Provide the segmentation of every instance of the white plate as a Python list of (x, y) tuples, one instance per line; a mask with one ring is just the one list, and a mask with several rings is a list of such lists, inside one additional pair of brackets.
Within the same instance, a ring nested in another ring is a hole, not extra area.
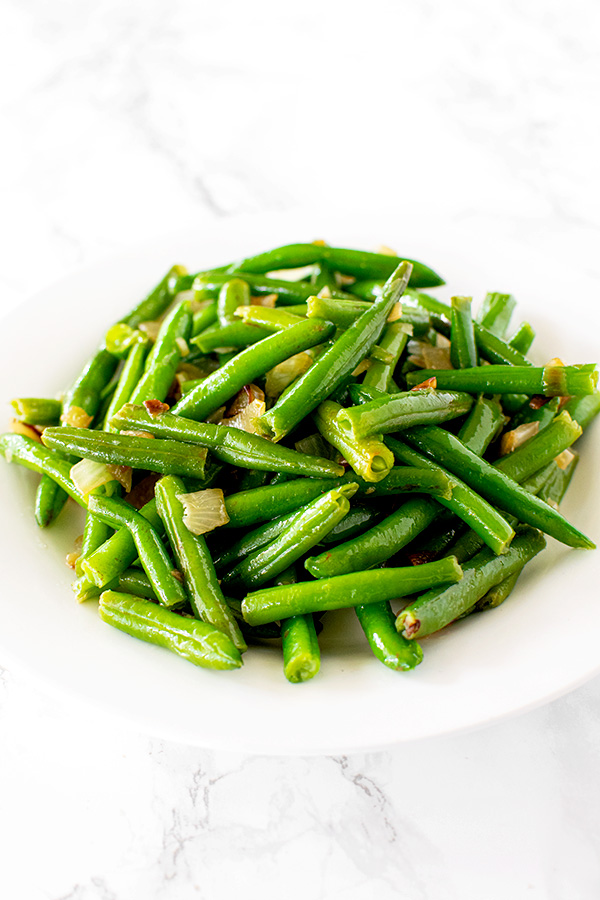
[[(34, 523), (32, 511), (37, 477), (24, 469), (2, 463), (0, 467), (0, 559), (3, 574), (0, 601), (0, 662), (27, 670), (47, 686), (114, 715), (140, 731), (205, 747), (269, 753), (351, 752), (472, 728), (548, 701), (589, 679), (600, 670), (600, 553), (570, 550), (550, 540), (548, 549), (529, 565), (509, 601), (495, 611), (471, 618), (424, 642), (425, 662), (410, 674), (393, 673), (372, 658), (350, 612), (332, 615), (322, 641), (322, 667), (319, 676), (306, 685), (289, 685), (283, 677), (277, 649), (250, 649), (241, 670), (225, 674), (201, 670), (159, 648), (135, 640), (99, 621), (94, 604), (79, 605), (74, 601), (64, 557), (81, 528), (82, 518), (73, 505), (55, 527), (41, 532)], [(555, 355), (572, 364), (599, 359), (597, 296), (575, 269), (562, 281), (553, 260), (535, 259), (518, 247), (491, 243), (484, 234), (467, 234), (428, 223), (402, 222), (400, 218), (296, 213), (225, 220), (196, 233), (177, 234), (82, 272), (45, 291), (4, 320), (0, 340), (0, 380), (3, 396), (52, 396), (66, 386), (96, 346), (106, 327), (132, 307), (174, 261), (202, 269), (282, 243), (325, 237), (334, 244), (371, 248), (383, 242), (436, 268), (449, 282), (440, 295), (470, 294), (479, 300), (487, 290), (512, 291), (518, 298), (517, 320), (531, 320), (538, 332), (533, 355), (540, 363)], [(593, 539), (600, 538), (598, 450), (593, 447), (595, 424), (581, 442), (582, 459), (562, 510)]]

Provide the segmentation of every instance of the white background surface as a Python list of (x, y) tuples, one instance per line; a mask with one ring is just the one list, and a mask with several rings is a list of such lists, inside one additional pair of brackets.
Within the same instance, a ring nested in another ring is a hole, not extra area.
[[(312, 201), (318, 209), (337, 204), (393, 210), (405, 221), (418, 213), (485, 231), (491, 242), (505, 236), (555, 257), (556, 264), (583, 269), (599, 283), (600, 194), (597, 175), (598, 13), (594, 2), (387, 2), (221, 3), (5, 0), (0, 7), (0, 184), (1, 310), (79, 266), (179, 226), (242, 212), (285, 209)], [(128, 734), (109, 723), (64, 706), (7, 670), (0, 686), (0, 885), (2, 896), (23, 900), (228, 900), (232, 897), (401, 898), (408, 900), (592, 900), (600, 892), (599, 680), (540, 710), (474, 734), (421, 743), (382, 753), (294, 760), (216, 754)], [(564, 637), (571, 653), (577, 651), (577, 627)]]

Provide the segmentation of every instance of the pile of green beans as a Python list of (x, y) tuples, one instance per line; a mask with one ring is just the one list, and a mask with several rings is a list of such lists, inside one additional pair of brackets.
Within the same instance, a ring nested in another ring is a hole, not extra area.
[(76, 561), (74, 591), (79, 602), (97, 601), (100, 618), (123, 632), (166, 649), (198, 666), (216, 669), (240, 668), (247, 647), (280, 641), (282, 670), (290, 684), (308, 681), (323, 667), (319, 635), (328, 611), (346, 608), (356, 619), (375, 658), (394, 672), (414, 669), (424, 659), (420, 640), (466, 616), (495, 608), (512, 595), (521, 570), (546, 546), (545, 534), (571, 547), (592, 550), (596, 544), (560, 513), (559, 506), (577, 466), (579, 447), (571, 449), (600, 411), (597, 365), (538, 364), (527, 356), (536, 334), (526, 321), (509, 331), (517, 300), (510, 294), (488, 292), (475, 315), (472, 298), (458, 295), (446, 302), (423, 291), (445, 283), (433, 269), (415, 260), (317, 243), (286, 245), (193, 275), (177, 265), (120, 322), (109, 324), (93, 355), (62, 397), (18, 397), (12, 400), (13, 426), (0, 440), (4, 458), (41, 475), (34, 510), (40, 528), (53, 524), (69, 497), (86, 511), (85, 529)]

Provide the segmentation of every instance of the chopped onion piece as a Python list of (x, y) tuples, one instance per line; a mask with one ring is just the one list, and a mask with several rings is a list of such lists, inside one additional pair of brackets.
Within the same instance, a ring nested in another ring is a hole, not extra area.
[(321, 239), (316, 239), (311, 242), (314, 246), (319, 246), (324, 247), (328, 246), (327, 242), (325, 240)]
[(127, 494), (130, 492), (132, 487), (132, 468), (128, 466), (108, 464), (108, 468), (114, 480), (121, 484)]
[(396, 251), (385, 245), (380, 245), (375, 252), (384, 255), (395, 257), (399, 256)]
[(265, 388), (266, 396), (270, 398), (277, 398), (296, 378), (305, 373), (312, 364), (313, 359), (307, 352), (301, 352), (285, 360), (267, 372)]
[(148, 321), (140, 323), (138, 327), (140, 331), (144, 332), (153, 342), (155, 342), (161, 327), (161, 323), (157, 321)]
[(273, 270), (267, 273), (267, 277), (279, 280), (288, 281), (299, 281), (310, 276), (313, 271), (313, 264), (305, 266), (278, 270)]
[(154, 435), (147, 431), (139, 430), (124, 430), (119, 433), (125, 435), (140, 437), (150, 439), (154, 439)]
[(372, 364), (372, 360), (368, 358), (364, 358), (353, 371), (351, 374), (353, 377), (357, 377), (368, 370)]
[(188, 356), (190, 351), (188, 344), (184, 338), (179, 336), (175, 340), (176, 343), (182, 357)]
[[(275, 293), (264, 295), (257, 295), (251, 297), (250, 305), (252, 305), (270, 308), (274, 308), (278, 297), (279, 296)], [(240, 315), (239, 308), (235, 312), (236, 315)]]
[(222, 525), (226, 524), (229, 520), (225, 505), (223, 491), (219, 489), (206, 489), (195, 492), (175, 495), (184, 508), (183, 522), (190, 532), (196, 535), (201, 535), (209, 532)]
[(15, 419), (10, 420), (9, 430), (13, 433), (27, 437), (41, 443), (41, 438), (40, 434), (33, 426), (27, 425)]
[[(190, 301), (190, 312), (195, 313), (200, 312), (212, 305), (215, 301), (211, 299), (202, 300), (192, 299)], [(195, 296), (195, 292), (191, 290), (191, 294)], [(188, 293), (186, 292), (180, 292), (183, 293)]]
[(548, 367), (561, 366), (561, 367), (565, 365), (565, 364), (560, 358), (556, 357), (550, 360), (547, 364)]
[(78, 491), (84, 496), (90, 493), (91, 491), (100, 486), (114, 480), (114, 476), (107, 465), (96, 461), (83, 459), (70, 468), (70, 476)]
[(386, 321), (389, 323), (396, 321), (401, 318), (402, 314), (402, 302), (397, 302), (393, 307)]
[(91, 423), (94, 417), (89, 415), (81, 407), (75, 406), (71, 406), (68, 410), (61, 415), (60, 420), (65, 424), (74, 427), (87, 428)]
[(432, 369), (442, 369), (449, 370), (453, 368), (450, 358), (450, 347), (433, 347), (428, 344), (423, 344), (422, 354), (425, 364), (425, 368)]
[(221, 406), (205, 419), (206, 423), (213, 424), (219, 423), (223, 418), (226, 411), (226, 406)]
[(521, 425), (514, 429), (503, 434), (500, 444), (500, 455), (504, 456), (514, 451), (528, 440), (539, 432), (539, 421), (532, 421)]
[(316, 296), (322, 299), (331, 299), (332, 297), (331, 289), (328, 285), (324, 285), (321, 289)]
[(77, 561), (81, 555), (82, 546), (83, 542), (83, 534), (75, 538), (73, 551), (69, 552), (66, 556), (65, 560), (67, 567), (74, 569)]
[(169, 404), (163, 402), (157, 399), (144, 400), (143, 405), (149, 414), (153, 416), (157, 416), (163, 413), (168, 411), (170, 408)]
[[(180, 303), (186, 301), (193, 303), (196, 303), (195, 296), (195, 291), (191, 289), (178, 292), (175, 297), (175, 302)], [(190, 306), (191, 311), (195, 312), (197, 310)]]
[(450, 348), (452, 342), (446, 336), (438, 332), (436, 334), (436, 348)]
[(411, 388), (411, 391), (414, 391), (422, 389), (437, 389), (437, 379), (435, 376), (430, 378)]
[(337, 281), (340, 287), (348, 286), (355, 283), (356, 279), (354, 276), (348, 275), (342, 273), (336, 272), (335, 275)]
[(554, 460), (557, 464), (560, 469), (563, 470), (567, 469), (573, 460), (577, 457), (576, 453), (567, 448), (558, 455)]
[(265, 414), (266, 410), (266, 405), (264, 400), (253, 400), (237, 414), (231, 417), (223, 419), (220, 423), (253, 434), (261, 433), (256, 426), (256, 419)]

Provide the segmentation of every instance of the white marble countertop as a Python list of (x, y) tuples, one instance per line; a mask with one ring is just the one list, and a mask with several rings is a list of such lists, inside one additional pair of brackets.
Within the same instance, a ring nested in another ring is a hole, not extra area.
[[(591, 0), (488, 4), (459, 0), (449, 6), (426, 0), (374, 0), (368, 5), (339, 0), (306, 0), (300, 4), (150, 0), (146, 2), (6, 0), (0, 5), (0, 247), (0, 313), (82, 265), (189, 223), (250, 211), (284, 210), (306, 202), (396, 208), (405, 216), (424, 211), (544, 250), (599, 277), (600, 194), (597, 174), (598, 6)], [(49, 698), (13, 671), (2, 670), (0, 682), (0, 895), (13, 900), (229, 900), (233, 897), (410, 900), (594, 900), (600, 895), (599, 679), (534, 712), (471, 734), (447, 737), (373, 754), (291, 759), (213, 753), (129, 733)]]

